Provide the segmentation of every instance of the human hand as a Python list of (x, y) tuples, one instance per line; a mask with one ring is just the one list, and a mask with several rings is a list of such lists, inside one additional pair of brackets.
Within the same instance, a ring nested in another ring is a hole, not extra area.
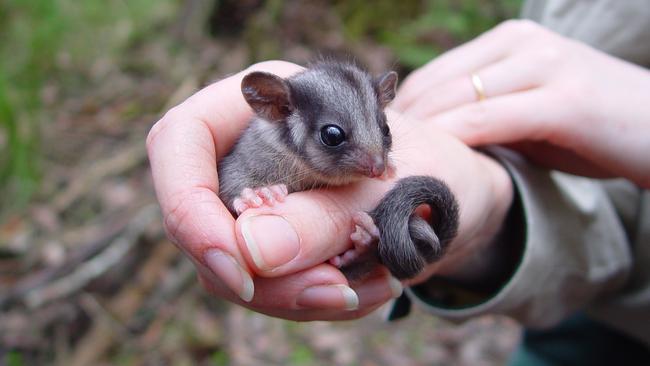
[[(263, 313), (295, 320), (304, 320), (322, 318), (348, 318), (361, 316), (377, 307), (401, 290), (399, 283), (389, 283), (384, 273), (369, 279), (355, 291), (348, 287), (345, 277), (334, 267), (309, 260), (309, 264), (301, 266), (299, 261), (294, 261), (302, 270), (271, 278), (252, 276), (254, 272), (237, 242), (234, 219), (218, 197), (217, 161), (227, 154), (252, 117), (252, 112), (241, 94), (240, 84), (242, 77), (253, 70), (268, 71), (280, 76), (287, 76), (300, 70), (299, 66), (284, 62), (266, 62), (252, 66), (247, 70), (208, 86), (168, 112), (152, 129), (147, 139), (147, 144), (157, 196), (164, 216), (164, 226), (169, 238), (191, 259), (197, 268), (201, 283), (213, 294)], [(301, 250), (308, 253), (310, 243), (307, 239), (301, 246)], [(355, 307), (357, 311), (345, 311)]]
[[(286, 201), (271, 208), (248, 209), (236, 222), (218, 198), (216, 162), (227, 153), (252, 115), (240, 92), (241, 77), (254, 68), (285, 76), (300, 69), (295, 65), (275, 62), (256, 65), (251, 69), (209, 86), (166, 114), (149, 133), (148, 147), (157, 194), (164, 216), (165, 227), (169, 237), (195, 264), (204, 287), (217, 296), (269, 315), (295, 320), (348, 319), (363, 316), (400, 293), (402, 287), (381, 270), (352, 288), (340, 271), (325, 262), (348, 248), (353, 214), (359, 210), (370, 211), (396, 180), (368, 180), (344, 187), (290, 194)], [(465, 253), (487, 243), (497, 230), (509, 206), (512, 190), (508, 176), (502, 168), (489, 159), (470, 150), (457, 140), (429, 126), (411, 122), (389, 113), (394, 137), (393, 159), (396, 163), (396, 178), (416, 174), (427, 174), (443, 178), (457, 195), (461, 209), (459, 234), (444, 259), (429, 268), (428, 272), (451, 272), (462, 263)], [(257, 257), (251, 256), (251, 248), (257, 248)]]
[[(564, 38), (529, 21), (508, 21), (470, 42), (441, 56), (410, 75), (403, 83), (392, 106), (411, 117), (425, 120), (455, 135), (470, 145), (508, 144), (538, 164), (576, 174), (598, 177), (623, 176), (646, 188), (650, 188), (650, 161), (647, 157), (650, 146), (650, 71), (607, 55), (575, 41)], [(477, 75), (483, 83), (486, 100), (479, 101), (471, 80), (471, 74)]]

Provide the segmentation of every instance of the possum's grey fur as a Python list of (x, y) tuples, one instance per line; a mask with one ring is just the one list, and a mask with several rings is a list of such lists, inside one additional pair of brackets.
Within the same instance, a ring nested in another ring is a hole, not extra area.
[[(379, 154), (386, 160), (392, 143), (391, 136), (383, 133), (382, 128), (388, 129), (383, 108), (394, 96), (394, 84), (385, 96), (379, 88), (380, 79), (375, 79), (354, 65), (335, 62), (319, 62), (308, 69), (285, 80), (290, 91), (292, 112), (282, 120), (272, 121), (259, 116), (253, 119), (231, 152), (219, 165), (219, 195), (233, 213), (232, 203), (244, 188), (254, 188), (282, 183), (288, 186), (288, 193), (326, 186), (343, 185), (364, 177), (364, 171), (360, 170), (358, 161), (361, 154)], [(335, 149), (324, 146), (319, 139), (320, 128), (329, 124), (337, 124), (345, 129), (348, 139), (344, 147)]]
[[(418, 274), (426, 265), (439, 259), (444, 253), (450, 241), (456, 236), (459, 218), (459, 211), (458, 206), (452, 193), (444, 182), (427, 176), (413, 176), (401, 179), (393, 189), (386, 194), (379, 204), (370, 214), (380, 231), (380, 239), (378, 247), (380, 262), (385, 265), (396, 278), (401, 279), (411, 278)], [(430, 223), (413, 213), (416, 208), (423, 204), (430, 205), (432, 212)]]
[[(289, 193), (331, 185), (342, 185), (363, 177), (357, 159), (361, 153), (381, 154), (385, 159), (392, 144), (383, 109), (394, 96), (394, 87), (382, 90), (378, 85), (382, 79), (374, 79), (354, 65), (335, 62), (317, 64), (303, 72), (285, 80), (290, 94), (290, 113), (275, 121), (258, 115), (244, 132), (229, 155), (224, 158), (218, 166), (219, 180), (219, 196), (234, 214), (233, 201), (246, 188), (256, 188), (283, 183), (287, 185)], [(378, 246), (363, 254), (349, 266), (342, 269), (348, 278), (358, 278), (368, 273), (379, 263), (385, 265), (395, 277), (402, 279), (414, 277), (429, 263), (438, 259), (444, 252), (447, 245), (455, 236), (458, 224), (458, 207), (452, 193), (444, 183), (431, 177), (415, 176), (401, 179), (370, 214), (381, 233)], [(342, 149), (329, 149), (320, 143), (317, 136), (322, 126), (333, 122), (344, 127), (349, 136), (349, 143)], [(427, 222), (413, 213), (420, 204), (428, 204), (432, 210), (432, 223)]]

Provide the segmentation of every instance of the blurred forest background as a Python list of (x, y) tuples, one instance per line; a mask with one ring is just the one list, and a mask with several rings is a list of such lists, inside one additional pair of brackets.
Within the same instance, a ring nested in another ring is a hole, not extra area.
[(418, 312), (395, 324), (385, 324), (377, 313), (357, 321), (297, 323), (268, 318), (207, 296), (197, 284), (192, 265), (165, 239), (148, 169), (144, 141), (149, 128), (167, 110), (203, 86), (259, 60), (282, 59), (304, 64), (319, 54), (352, 56), (375, 72), (396, 68), (403, 77), (435, 56), (518, 14), (521, 1), (443, 0), (395, 1), (167, 0), (0, 0), (0, 365), (83, 365), (108, 364), (139, 365), (314, 365), (502, 365), (518, 340), (518, 326), (506, 319), (488, 316), (456, 326)]

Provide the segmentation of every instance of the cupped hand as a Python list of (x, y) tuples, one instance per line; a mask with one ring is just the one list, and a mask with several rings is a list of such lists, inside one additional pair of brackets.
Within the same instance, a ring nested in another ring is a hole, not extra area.
[[(529, 21), (508, 21), (470, 42), (446, 53), (410, 75), (402, 85), (392, 106), (411, 117), (426, 120), (455, 135), (470, 145), (509, 144), (532, 160), (545, 166), (577, 174), (599, 177), (623, 176), (646, 188), (650, 188), (650, 161), (647, 157), (650, 149), (650, 71), (607, 55), (578, 42), (565, 38)], [(471, 74), (476, 74), (482, 83), (486, 99), (480, 101), (471, 79)]]
[(382, 268), (360, 283), (351, 285), (339, 270), (327, 263), (328, 259), (349, 249), (353, 214), (361, 210), (370, 211), (400, 176), (428, 174), (445, 180), (456, 195), (461, 209), (459, 234), (444, 259), (430, 267), (427, 272), (452, 272), (461, 266), (466, 253), (488, 243), (497, 230), (509, 206), (512, 193), (509, 177), (499, 165), (431, 125), (424, 125), (389, 112), (389, 120), (394, 137), (394, 152), (392, 156), (396, 169), (395, 177), (388, 180), (365, 180), (349, 186), (289, 194), (285, 201), (274, 206), (246, 210), (236, 221), (218, 198), (217, 163), (230, 149), (253, 115), (241, 94), (240, 83), (243, 76), (253, 70), (262, 70), (286, 77), (300, 70), (298, 66), (283, 62), (266, 62), (210, 85), (168, 112), (151, 130), (147, 143), (156, 192), (163, 212), (165, 229), (169, 237), (195, 264), (202, 284), (212, 294), (265, 314), (295, 320), (333, 320), (357, 318), (370, 312), (401, 292), (401, 285)]
[(169, 111), (154, 125), (147, 139), (147, 145), (155, 188), (164, 218), (164, 225), (167, 235), (196, 265), (202, 285), (215, 295), (263, 313), (295, 320), (305, 320), (321, 318), (343, 319), (361, 316), (380, 305), (385, 297), (396, 296), (401, 289), (398, 283), (391, 283), (382, 272), (367, 280), (355, 291), (350, 288), (344, 276), (332, 266), (311, 261), (298, 270), (273, 278), (257, 277), (240, 249), (235, 228), (235, 220), (218, 197), (217, 162), (226, 155), (252, 117), (252, 112), (241, 94), (240, 84), (244, 75), (256, 70), (270, 72), (280, 76), (288, 76), (301, 70), (299, 66), (284, 62), (275, 61), (257, 64), (242, 72), (212, 84)]

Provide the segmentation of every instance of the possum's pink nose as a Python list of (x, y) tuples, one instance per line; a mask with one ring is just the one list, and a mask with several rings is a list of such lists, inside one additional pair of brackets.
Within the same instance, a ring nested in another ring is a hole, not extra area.
[(366, 160), (363, 165), (366, 169), (366, 175), (372, 178), (380, 177), (385, 171), (386, 167), (383, 157), (380, 155), (368, 155)]

